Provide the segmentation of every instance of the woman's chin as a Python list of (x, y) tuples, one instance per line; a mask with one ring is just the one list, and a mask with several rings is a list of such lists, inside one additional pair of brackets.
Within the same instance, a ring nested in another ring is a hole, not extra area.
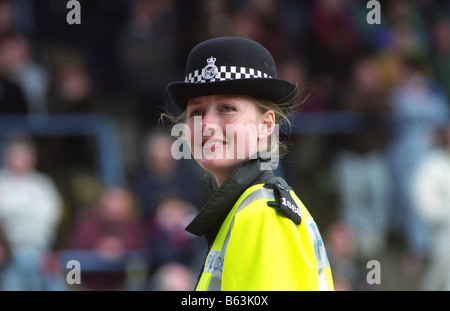
[(203, 168), (217, 177), (218, 175), (231, 174), (231, 173), (239, 164), (239, 163), (243, 161), (240, 159), (236, 160), (236, 159), (214, 158), (205, 158), (205, 157), (201, 159), (197, 159), (197, 161), (202, 168), (203, 166)]

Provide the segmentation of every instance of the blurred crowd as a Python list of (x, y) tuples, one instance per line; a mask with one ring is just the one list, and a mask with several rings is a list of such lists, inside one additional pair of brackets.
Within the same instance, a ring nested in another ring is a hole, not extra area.
[[(88, 136), (42, 136), (26, 133), (0, 136), (0, 290), (127, 290), (192, 290), (206, 252), (206, 242), (183, 230), (214, 190), (210, 181), (195, 163), (187, 160), (173, 160), (170, 152), (173, 141), (169, 125), (159, 122), (162, 110), (177, 112), (164, 90), (169, 82), (183, 80), (185, 60), (191, 48), (204, 39), (230, 35), (251, 38), (266, 46), (275, 59), (280, 77), (298, 84), (302, 90), (300, 115), (340, 112), (358, 115), (358, 124), (347, 124), (352, 130), (325, 135), (298, 132), (294, 126), (286, 136), (292, 142), (291, 151), (281, 163), (281, 171), (315, 217), (323, 233), (337, 290), (373, 290), (366, 282), (366, 263), (374, 258), (386, 267), (384, 257), (394, 249), (399, 253), (397, 274), (416, 283), (415, 289), (450, 289), (450, 230), (450, 2), (434, 0), (380, 0), (381, 24), (368, 24), (365, 0), (81, 0), (81, 24), (68, 25), (66, 2), (59, 0), (0, 0), (0, 115), (41, 116), (99, 114), (111, 118), (117, 128), (127, 179), (123, 185), (104, 185), (94, 173), (98, 145)], [(81, 284), (67, 285), (65, 264), (60, 254), (67, 250), (76, 251), (81, 264)], [(376, 289), (403, 289), (390, 287), (383, 281)]]

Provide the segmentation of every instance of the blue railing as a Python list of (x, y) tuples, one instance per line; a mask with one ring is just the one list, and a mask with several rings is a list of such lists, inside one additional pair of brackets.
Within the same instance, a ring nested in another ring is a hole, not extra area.
[(99, 114), (87, 114), (75, 115), (71, 114), (69, 115), (0, 115), (0, 137), (20, 133), (25, 133), (34, 136), (91, 136), (95, 138), (97, 154), (96, 154), (100, 179), (106, 186), (111, 185), (120, 185), (125, 183), (125, 171), (121, 155), (117, 128), (115, 122), (109, 117)]
[(128, 251), (120, 256), (110, 256), (112, 257), (105, 256), (94, 250), (66, 249), (58, 251), (58, 257), (61, 265), (67, 269), (71, 269), (67, 265), (70, 261), (75, 260), (79, 263), (83, 272), (104, 271), (126, 271), (131, 261), (140, 261), (147, 264), (149, 261), (147, 251), (144, 249), (132, 251)]
[(394, 128), (394, 121), (398, 121), (389, 116), (372, 114), (373, 115), (350, 112), (341, 112), (336, 111), (332, 112), (308, 112), (304, 113), (300, 112), (295, 114), (291, 119), (292, 127), (288, 132), (295, 134), (322, 134), (326, 135), (331, 134), (352, 134), (367, 130), (378, 131), (392, 131)]

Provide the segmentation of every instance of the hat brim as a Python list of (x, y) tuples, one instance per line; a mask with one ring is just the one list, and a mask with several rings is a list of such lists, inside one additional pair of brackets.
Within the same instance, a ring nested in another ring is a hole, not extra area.
[(254, 79), (245, 79), (200, 83), (175, 82), (168, 85), (167, 90), (173, 102), (183, 111), (186, 109), (188, 100), (196, 97), (210, 95), (221, 95), (230, 94), (251, 96), (255, 98), (269, 100), (275, 103), (289, 103), (292, 105), (298, 95), (298, 88), (290, 82), (282, 79), (272, 78), (256, 78)]

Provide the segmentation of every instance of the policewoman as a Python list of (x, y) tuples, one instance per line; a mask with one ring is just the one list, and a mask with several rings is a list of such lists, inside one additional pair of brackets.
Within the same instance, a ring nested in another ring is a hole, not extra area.
[(172, 100), (184, 112), (176, 118), (184, 122), (189, 135), (185, 135), (191, 151), (198, 164), (213, 175), (218, 188), (185, 230), (207, 238), (209, 249), (196, 289), (200, 291), (269, 290), (333, 290), (331, 271), (323, 241), (313, 218), (289, 185), (281, 178), (274, 175), (280, 148), (278, 133), (279, 122), (286, 119), (298, 96), (298, 89), (294, 84), (278, 78), (274, 59), (265, 47), (251, 40), (235, 37), (219, 37), (202, 42), (192, 49), (187, 61), (184, 81), (169, 84), (167, 90)]

